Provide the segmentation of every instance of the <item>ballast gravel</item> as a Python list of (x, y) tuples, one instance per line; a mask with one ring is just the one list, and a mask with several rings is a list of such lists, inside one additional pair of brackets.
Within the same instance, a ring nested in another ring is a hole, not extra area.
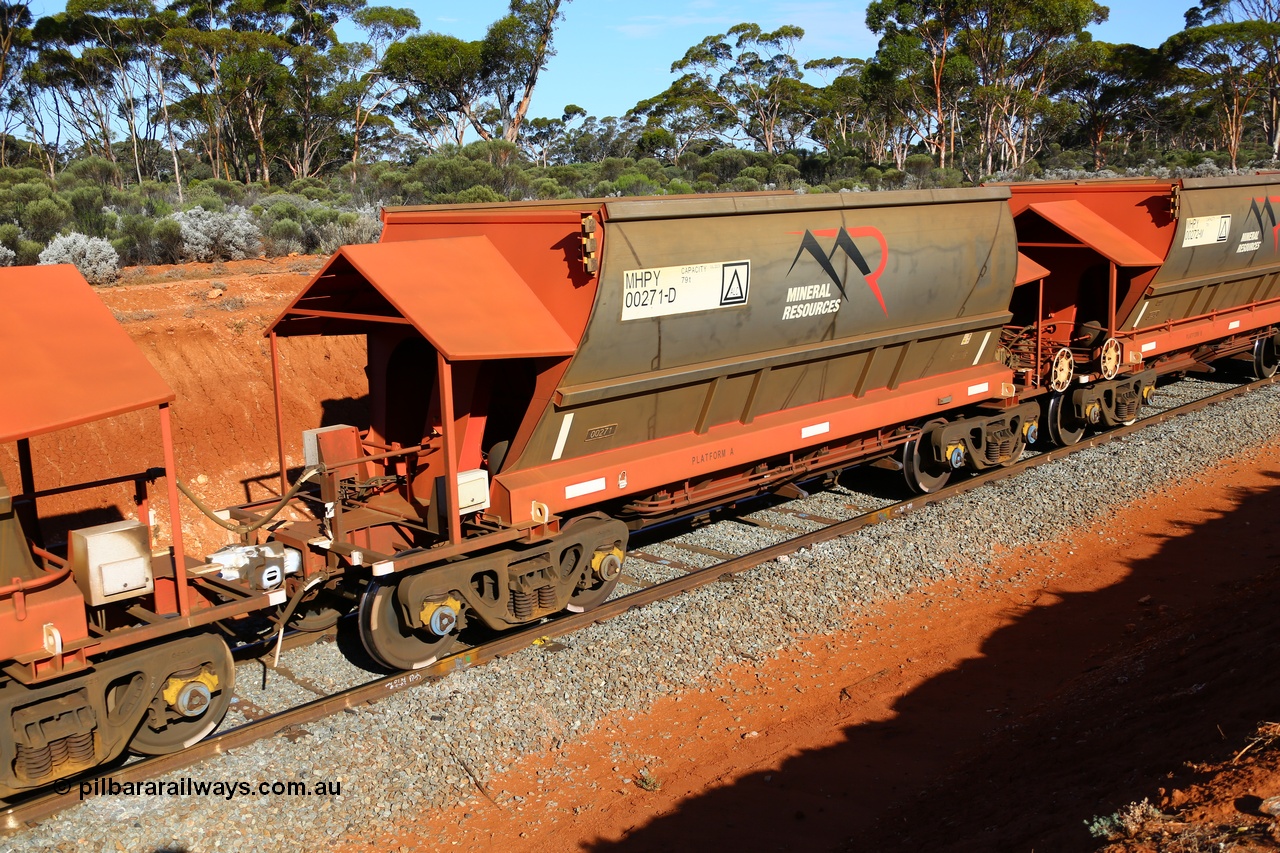
[[(160, 796), (118, 794), (95, 797), (23, 833), (0, 841), (0, 850), (123, 850), (246, 851), (314, 849), (438, 807), (479, 799), (483, 782), (523, 754), (537, 753), (577, 737), (608, 718), (640, 712), (657, 698), (680, 690), (714, 690), (723, 665), (771, 657), (798, 635), (839, 631), (850, 618), (934, 581), (951, 578), (982, 587), (994, 586), (992, 547), (1010, 548), (1057, 539), (1170, 483), (1193, 478), (1225, 457), (1246, 455), (1280, 436), (1280, 386), (1272, 386), (949, 500), (647, 607), (560, 639), (307, 725), (304, 731), (264, 740), (156, 781), (247, 783), (254, 793)], [(678, 547), (679, 541), (734, 554), (780, 540), (782, 532), (727, 520), (686, 533), (672, 541), (645, 546), (646, 553), (703, 566), (712, 559)], [(371, 676), (349, 660), (351, 637), (288, 652), (281, 662), (312, 683), (333, 690)], [(789, 508), (833, 519), (891, 503), (886, 477), (847, 476), (839, 486), (790, 504)], [(271, 706), (306, 692), (271, 671), (264, 689), (255, 664), (238, 677), (257, 677), (253, 700)], [(301, 796), (256, 793), (261, 782), (339, 783), (342, 793)], [(1158, 403), (1166, 407), (1213, 392), (1223, 384), (1192, 379), (1163, 390)], [(672, 570), (628, 560), (623, 573), (644, 581), (672, 575)], [(760, 509), (769, 524), (794, 526), (795, 517)], [(520, 798), (497, 790), (493, 796), (518, 802)]]

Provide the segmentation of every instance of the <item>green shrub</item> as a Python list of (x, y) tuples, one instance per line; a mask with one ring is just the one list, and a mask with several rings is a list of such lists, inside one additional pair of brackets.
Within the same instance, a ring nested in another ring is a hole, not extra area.
[(956, 188), (962, 186), (963, 182), (963, 174), (960, 170), (952, 168), (940, 168), (932, 170), (931, 175), (931, 181), (936, 186), (946, 188)]
[(76, 161), (69, 165), (64, 173), (64, 177), (68, 176), (73, 179), (70, 183), (83, 183), (101, 186), (107, 184), (119, 184), (121, 175), (120, 170), (116, 164), (97, 156), (90, 156)]
[(913, 177), (919, 185), (927, 185), (929, 177), (935, 166), (933, 157), (927, 154), (914, 154), (907, 157), (904, 163), (904, 170)]
[(633, 169), (658, 184), (665, 177), (665, 168), (663, 163), (655, 158), (649, 157), (637, 161)]
[(553, 178), (543, 178), (534, 182), (532, 188), (532, 193), (535, 198), (542, 199), (553, 199), (559, 196), (563, 189)]
[(700, 174), (699, 180), (708, 180), (720, 183), (729, 182), (751, 163), (748, 153), (732, 148), (727, 148), (715, 151), (705, 157), (702, 164), (702, 168), (710, 173), (709, 177)]
[(479, 185), (465, 189), (457, 194), (456, 199), (457, 203), (473, 203), (500, 202), (506, 200), (489, 186)]
[(9, 195), (16, 203), (24, 206), (37, 200), (50, 198), (53, 194), (49, 186), (42, 182), (32, 182), (14, 185), (9, 191)]
[(317, 205), (305, 212), (305, 220), (312, 226), (319, 227), (335, 221), (339, 215), (336, 209), (322, 205)]
[(26, 205), (21, 218), (22, 223), (29, 235), (38, 242), (47, 243), (56, 235), (66, 222), (71, 212), (70, 205), (62, 198), (39, 198)]
[(313, 201), (317, 200), (322, 201), (331, 199), (334, 194), (321, 178), (314, 177), (297, 179), (290, 184), (288, 188), (290, 193), (301, 195)]
[(776, 164), (768, 173), (770, 182), (774, 183), (780, 187), (786, 187), (802, 180), (802, 174), (799, 169), (792, 165), (785, 163)]
[(211, 189), (207, 189), (204, 182), (194, 187), (186, 195), (182, 207), (183, 211), (191, 211), (197, 207), (206, 212), (215, 212), (220, 213), (226, 211), (226, 203), (224, 199)]
[(179, 222), (171, 218), (158, 220), (151, 229), (152, 255), (154, 262), (168, 264), (177, 263), (181, 257), (184, 245), (181, 226)]
[(107, 218), (104, 214), (103, 205), (104, 201), (102, 187), (85, 184), (67, 191), (64, 195), (71, 208), (71, 219), (75, 231), (88, 236), (104, 236), (107, 229)]
[(278, 219), (270, 226), (269, 235), (273, 241), (295, 241), (301, 244), (305, 232), (300, 224), (290, 219)]
[(34, 240), (24, 239), (19, 242), (16, 261), (16, 265), (36, 265), (39, 261), (39, 255), (45, 248), (44, 244)]
[[(219, 178), (211, 178), (198, 183), (199, 189), (203, 190), (201, 194), (207, 197), (209, 191), (221, 197), (226, 202), (238, 203), (243, 200), (245, 193), (245, 186), (237, 181), (231, 181)], [(191, 189), (197, 189), (194, 185)]]
[(13, 223), (0, 224), (0, 244), (12, 251), (17, 252), (22, 239), (22, 235), (20, 227)]
[(127, 214), (120, 219), (117, 231), (119, 235), (112, 243), (120, 254), (122, 263), (129, 265), (145, 264), (153, 262), (153, 234), (156, 223), (147, 216), (140, 214)]
[(645, 196), (662, 194), (662, 188), (656, 184), (647, 176), (633, 172), (628, 172), (618, 177), (615, 183), (616, 190), (621, 192), (625, 196)]
[(270, 222), (281, 220), (291, 220), (295, 222), (303, 218), (303, 212), (301, 207), (292, 201), (282, 200), (273, 203), (267, 208), (263, 217)]
[(599, 174), (603, 180), (614, 181), (621, 175), (635, 165), (635, 161), (630, 158), (607, 157), (599, 165)]

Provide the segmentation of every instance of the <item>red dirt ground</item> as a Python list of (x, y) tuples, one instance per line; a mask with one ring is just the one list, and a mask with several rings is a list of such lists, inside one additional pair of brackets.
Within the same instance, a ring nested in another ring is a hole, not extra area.
[[(668, 697), (569, 743), (552, 743), (487, 783), (470, 804), (350, 842), (349, 849), (656, 850), (1096, 850), (1107, 842), (1090, 837), (1085, 825), (1147, 799), (1164, 814), (1128, 824), (1134, 837), (1115, 841), (1112, 851), (1277, 849), (1274, 821), (1258, 805), (1280, 791), (1280, 752), (1259, 723), (1280, 720), (1280, 672), (1271, 659), (1280, 631), (1280, 540), (1273, 525), (1280, 508), (1280, 449), (1273, 446), (1127, 510), (1068, 542), (1003, 555), (1000, 572), (1008, 582), (985, 591), (946, 583), (923, 590), (831, 637), (812, 637), (757, 665), (730, 667), (721, 683)], [(98, 291), (178, 395), (174, 410), (179, 475), (212, 504), (223, 505), (276, 490), (276, 454), (267, 349), (261, 331), (322, 263), (314, 257), (129, 271), (120, 287)], [(349, 419), (365, 389), (358, 339), (284, 341), (286, 431), (293, 466), (302, 428)], [(157, 418), (146, 413), (33, 439), (37, 485), (43, 487), (160, 464)], [(222, 535), (187, 511), (183, 526), (193, 550), (217, 548)], [(0, 471), (16, 486), (16, 467), (8, 446), (0, 456)], [(125, 508), (122, 488), (102, 499)], [(66, 499), (41, 508), (72, 512)], [(168, 538), (161, 505), (157, 537)]]

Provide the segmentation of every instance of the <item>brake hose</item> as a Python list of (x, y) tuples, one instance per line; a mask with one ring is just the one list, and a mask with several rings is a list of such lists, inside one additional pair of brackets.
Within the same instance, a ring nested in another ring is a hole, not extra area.
[(263, 517), (248, 525), (228, 521), (221, 518), (189, 490), (181, 481), (177, 479), (177, 487), (205, 516), (223, 528), (239, 535), (245, 535), (254, 531), (271, 521), (288, 503), (308, 480), (319, 472), (319, 468), (313, 467), (305, 470), (286, 493), (280, 499)]

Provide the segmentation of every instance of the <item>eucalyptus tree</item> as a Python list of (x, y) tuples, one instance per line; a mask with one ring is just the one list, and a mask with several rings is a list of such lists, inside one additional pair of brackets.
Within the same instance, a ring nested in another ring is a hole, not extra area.
[(281, 42), (276, 59), (288, 71), (282, 79), (285, 99), (276, 102), (286, 108), (273, 128), (278, 134), (275, 154), (295, 179), (313, 176), (335, 156), (329, 144), (340, 135), (340, 124), (345, 118), (343, 106), (333, 91), (342, 76), (342, 65), (351, 60), (350, 51), (339, 40), (335, 27), (341, 19), (349, 19), (366, 7), (366, 0), (236, 0), (236, 6), (251, 13), (260, 30), (277, 35)]
[[(55, 91), (67, 98), (87, 100), (95, 117), (95, 125), (105, 140), (111, 136), (112, 115), (123, 121), (137, 181), (157, 173), (158, 166), (153, 157), (159, 150), (154, 134), (164, 128), (176, 178), (179, 182), (176, 142), (169, 117), (166, 84), (159, 44), (171, 17), (149, 0), (70, 0), (64, 12), (41, 19), (36, 25), (35, 36), (38, 58), (54, 76), (70, 81), (99, 82), (104, 88), (91, 93), (55, 87)], [(114, 161), (115, 152), (103, 153)], [(103, 79), (104, 72), (109, 75), (109, 83)]]
[(786, 125), (800, 90), (795, 84), (803, 73), (794, 52), (805, 31), (798, 26), (786, 25), (768, 33), (755, 23), (741, 23), (721, 34), (706, 37), (672, 65), (671, 71), (686, 74), (676, 84), (700, 99), (706, 111), (726, 110), (737, 116), (737, 128), (767, 153), (775, 153), (787, 140)]
[(554, 54), (553, 44), (555, 25), (563, 16), (560, 7), (570, 0), (511, 0), (508, 15), (491, 24), (482, 42), (482, 55), (486, 92), (492, 99), (497, 110), (502, 137), (509, 142), (517, 142), (539, 75)]
[[(234, 28), (225, 0), (172, 0), (168, 10), (173, 16), (172, 25), (167, 28), (161, 40), (161, 48), (170, 59), (174, 70), (175, 102), (172, 106), (176, 121), (188, 130), (190, 140), (200, 147), (215, 176), (230, 177), (230, 163), (238, 159), (232, 155), (235, 138), (230, 126), (232, 106), (224, 82), (223, 59), (245, 49), (239, 30)], [(244, 22), (236, 22), (243, 27), (249, 26)]]
[(956, 43), (972, 65), (974, 82), (969, 107), (978, 126), (979, 160), (987, 174), (999, 168), (1017, 168), (1035, 154), (1049, 133), (1065, 125), (1073, 105), (1053, 98), (1085, 61), (1079, 45), (1091, 39), (1085, 28), (1107, 20), (1108, 10), (1093, 0), (971, 0), (964, 10)]
[(1210, 93), (1215, 105), (1224, 146), (1230, 156), (1232, 170), (1238, 168), (1240, 149), (1250, 111), (1268, 96), (1266, 61), (1269, 41), (1274, 38), (1280, 25), (1258, 20), (1196, 24), (1199, 19), (1189, 15), (1188, 22), (1191, 26), (1167, 40), (1164, 47), (1171, 59), (1187, 72), (1189, 85), (1202, 92)]
[(137, 175), (141, 181), (141, 167), (138, 156), (138, 115), (135, 94), (135, 68), (141, 64), (145, 42), (134, 33), (149, 10), (126, 3), (114, 5), (107, 0), (72, 0), (63, 12), (40, 18), (34, 26), (32, 35), (36, 57), (29, 71), (31, 80), (64, 107), (87, 153), (100, 155), (112, 162), (116, 162), (114, 121), (116, 116), (122, 116), (127, 124)]
[[(1186, 30), (1165, 42), (1171, 53), (1183, 66), (1201, 74), (1199, 82), (1216, 91), (1222, 112), (1222, 125), (1229, 142), (1243, 132), (1243, 120), (1236, 113), (1256, 103), (1273, 159), (1280, 159), (1280, 0), (1201, 0), (1200, 4), (1188, 10), (1185, 16)], [(1235, 92), (1226, 91), (1224, 85), (1243, 86)], [(1245, 63), (1252, 64), (1252, 70), (1243, 67)]]
[(867, 63), (864, 59), (834, 57), (806, 62), (803, 68), (820, 73), (834, 71), (838, 73), (825, 86), (812, 88), (807, 101), (810, 124), (809, 135), (829, 154), (842, 155), (854, 149), (856, 143), (867, 141), (871, 108), (866, 94), (864, 75)]
[(887, 77), (901, 82), (893, 102), (900, 114), (937, 158), (939, 166), (947, 167), (949, 154), (955, 150), (958, 102), (963, 88), (964, 76), (966, 57), (957, 47), (957, 34), (973, 0), (874, 0), (867, 7), (866, 22), (869, 29), (881, 37), (874, 60), (876, 76), (884, 83)]
[(393, 108), (393, 114), (402, 120), (425, 141), (432, 141), (445, 128), (452, 143), (461, 146), (469, 126), (484, 140), (493, 136), (480, 119), (481, 103), (487, 91), (481, 41), (463, 41), (451, 35), (430, 32), (411, 36), (388, 46), (381, 67), (382, 75), (395, 83), (403, 97)]
[(24, 97), (21, 81), (23, 70), (30, 60), (32, 52), (32, 31), (33, 17), (30, 10), (30, 0), (19, 0), (12, 2), (0, 1), (0, 117), (0, 133), (0, 168), (8, 164), (8, 141), (10, 134), (23, 123)]
[(1060, 94), (1078, 109), (1077, 129), (1091, 147), (1094, 170), (1102, 169), (1106, 161), (1106, 144), (1122, 127), (1137, 128), (1139, 117), (1151, 115), (1156, 100), (1170, 81), (1168, 64), (1160, 51), (1129, 44), (1118, 45), (1102, 42), (1091, 42), (1082, 45), (1080, 55), (1082, 64), (1078, 72), (1066, 80)]
[(346, 105), (351, 114), (351, 181), (356, 182), (356, 169), (360, 164), (363, 144), (375, 140), (377, 133), (393, 129), (394, 125), (388, 114), (393, 100), (401, 91), (401, 86), (386, 75), (383, 65), (387, 49), (419, 27), (419, 19), (411, 9), (380, 6), (360, 9), (354, 13), (353, 20), (364, 36), (364, 40), (342, 46), (343, 58), (338, 62), (342, 78), (335, 88), (335, 96)]
[(656, 153), (665, 148), (669, 161), (680, 166), (680, 159), (690, 148), (700, 142), (725, 137), (737, 124), (738, 113), (707, 88), (707, 81), (699, 76), (686, 74), (675, 81), (665, 90), (656, 96), (641, 101), (626, 114), (628, 119), (646, 122), (641, 136), (649, 136), (647, 146)]

